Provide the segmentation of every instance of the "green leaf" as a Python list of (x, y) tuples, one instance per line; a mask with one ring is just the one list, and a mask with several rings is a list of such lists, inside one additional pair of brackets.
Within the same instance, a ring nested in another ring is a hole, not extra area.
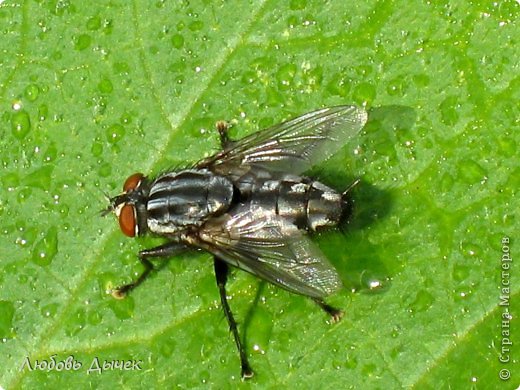
[[(5, 389), (70, 387), (125, 388), (260, 386), (290, 388), (515, 388), (520, 380), (518, 334), (506, 311), (517, 318), (520, 298), (516, 263), (520, 176), (517, 157), (520, 140), (518, 128), (520, 90), (518, 36), (519, 3), (513, 0), (494, 2), (319, 1), (137, 2), (115, 1), (85, 5), (74, 1), (0, 1), (0, 149), (1, 153), (0, 196), (0, 386)], [(237, 138), (315, 108), (341, 104), (366, 105), (370, 120), (360, 137), (315, 171), (321, 180), (342, 190), (359, 176), (363, 181), (351, 192), (356, 206), (350, 225), (314, 238), (345, 281), (346, 289), (329, 300), (346, 311), (342, 321), (333, 325), (312, 301), (278, 289), (237, 271), (229, 284), (230, 301), (256, 375), (249, 383), (241, 382), (238, 356), (219, 304), (210, 255), (196, 252), (173, 258), (125, 300), (116, 300), (106, 291), (131, 280), (142, 270), (136, 253), (164, 241), (154, 238), (131, 240), (121, 234), (113, 217), (100, 218), (99, 211), (106, 207), (105, 193), (117, 195), (126, 177), (138, 171), (153, 175), (172, 167), (185, 166), (219, 150), (215, 122), (222, 119), (232, 123), (232, 136)], [(87, 371), (96, 362), (119, 362), (101, 374)], [(65, 363), (40, 371), (42, 361)], [(140, 361), (139, 366), (120, 368), (121, 362)], [(503, 369), (512, 373), (508, 381), (498, 378)]]

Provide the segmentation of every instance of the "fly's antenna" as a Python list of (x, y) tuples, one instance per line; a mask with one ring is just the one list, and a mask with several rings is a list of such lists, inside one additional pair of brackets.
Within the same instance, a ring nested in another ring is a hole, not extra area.
[(342, 192), (342, 198), (344, 199), (353, 188), (360, 183), (361, 179), (357, 178), (349, 187)]
[(353, 202), (349, 194), (355, 186), (359, 184), (361, 180), (358, 178), (343, 191), (341, 195), (342, 199), (342, 212), (341, 219), (348, 222), (349, 219), (352, 214), (353, 210)]
[(109, 214), (114, 210), (113, 201), (112, 197), (105, 191), (103, 190), (101, 191), (107, 203), (109, 203), (109, 206), (99, 211), (99, 215), (103, 217)]

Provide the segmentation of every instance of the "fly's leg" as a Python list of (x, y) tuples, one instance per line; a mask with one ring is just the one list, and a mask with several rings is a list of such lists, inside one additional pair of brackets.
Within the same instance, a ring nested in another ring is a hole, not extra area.
[(329, 305), (321, 299), (319, 298), (312, 298), (315, 303), (322, 308), (325, 312), (331, 316), (331, 319), (333, 323), (338, 322), (341, 318), (343, 316), (343, 312), (339, 309), (332, 307), (334, 306)]
[(112, 294), (115, 298), (120, 299), (124, 298), (129, 292), (141, 284), (149, 275), (154, 268), (149, 259), (152, 258), (157, 258), (170, 257), (187, 249), (186, 245), (175, 242), (170, 242), (157, 247), (145, 250), (139, 252), (139, 259), (145, 268), (139, 277), (131, 283), (124, 285), (113, 290)]
[(228, 124), (224, 121), (218, 121), (216, 124), (217, 131), (219, 132), (221, 146), (224, 150), (229, 148), (233, 145), (235, 141), (231, 140), (229, 137), (228, 132), (229, 128)]
[(228, 272), (228, 265), (222, 260), (216, 257), (214, 259), (214, 266), (217, 284), (219, 290), (221, 302), (223, 309), (229, 325), (229, 328), (233, 335), (239, 352), (241, 363), (241, 374), (243, 379), (251, 378), (253, 376), (253, 372), (250, 366), (243, 346), (238, 333), (237, 324), (234, 318), (228, 303), (225, 285), (226, 285)]

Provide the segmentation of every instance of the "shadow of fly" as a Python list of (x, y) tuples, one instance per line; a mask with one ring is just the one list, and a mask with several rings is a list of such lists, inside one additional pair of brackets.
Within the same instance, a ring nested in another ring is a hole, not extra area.
[(139, 173), (133, 174), (124, 182), (123, 193), (112, 198), (104, 214), (115, 212), (122, 232), (129, 237), (151, 234), (165, 237), (169, 241), (157, 247), (140, 251), (139, 258), (144, 267), (142, 274), (135, 280), (114, 290), (112, 294), (117, 298), (122, 298), (142, 283), (154, 268), (151, 259), (168, 258), (193, 248), (202, 249), (214, 256), (214, 268), (222, 306), (240, 355), (242, 378), (251, 378), (253, 374), (231, 310), (227, 300), (226, 287), (229, 265), (241, 269), (291, 292), (309, 297), (336, 321), (341, 318), (342, 312), (326, 303), (323, 298), (341, 289), (342, 284), (336, 270), (308, 237), (307, 233), (338, 225), (349, 213), (351, 202), (348, 194), (354, 183), (342, 193), (302, 174), (313, 166), (333, 155), (348, 141), (358, 134), (368, 120), (366, 110), (353, 106), (336, 106), (311, 112), (235, 141), (229, 139), (226, 126), (222, 121), (217, 124), (222, 150), (187, 169), (164, 173), (153, 179)]

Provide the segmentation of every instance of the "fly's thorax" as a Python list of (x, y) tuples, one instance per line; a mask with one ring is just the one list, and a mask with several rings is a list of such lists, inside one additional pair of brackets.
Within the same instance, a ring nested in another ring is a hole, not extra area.
[(299, 228), (306, 228), (314, 231), (324, 227), (336, 226), (340, 221), (342, 215), (343, 205), (342, 196), (331, 188), (317, 181), (313, 181), (307, 178), (286, 175), (281, 180), (267, 180), (256, 185), (252, 191), (251, 202), (253, 206), (286, 218)]
[(190, 228), (202, 225), (208, 218), (220, 215), (229, 209), (233, 198), (234, 188), (232, 183), (225, 177), (216, 175), (207, 170), (185, 170), (180, 172), (164, 174), (151, 183), (147, 205), (147, 223), (150, 231), (157, 234), (171, 235)]

